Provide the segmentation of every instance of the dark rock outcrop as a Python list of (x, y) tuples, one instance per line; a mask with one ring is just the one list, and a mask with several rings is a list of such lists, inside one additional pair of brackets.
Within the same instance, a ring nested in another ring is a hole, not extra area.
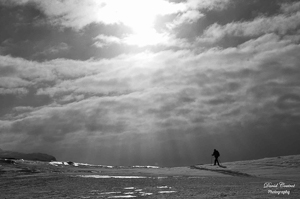
[(13, 164), (15, 164), (15, 161), (11, 159), (0, 159), (0, 163)]
[(16, 152), (10, 151), (6, 151), (0, 150), (0, 158), (5, 159), (22, 159), (26, 160), (41, 161), (48, 161), (48, 162), (52, 161), (56, 161), (56, 158), (53, 156), (47, 154), (39, 153), (28, 153), (30, 154)]
[(68, 164), (73, 166), (74, 164), (74, 162), (70, 161), (67, 162)]

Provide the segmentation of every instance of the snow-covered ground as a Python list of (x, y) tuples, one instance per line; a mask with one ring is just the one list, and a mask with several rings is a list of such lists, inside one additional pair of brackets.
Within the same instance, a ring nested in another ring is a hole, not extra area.
[[(181, 167), (131, 166), (133, 167), (96, 165), (61, 161), (50, 162), (46, 162), (19, 160), (14, 160), (14, 163), (0, 162), (0, 189), (1, 197), (6, 198), (67, 198), (139, 198), (143, 197), (150, 198), (272, 198), (299, 198), (300, 192), (300, 155), (285, 156), (243, 161), (229, 162), (222, 163), (221, 167), (208, 164), (203, 164)], [(46, 182), (47, 186), (43, 186)]]
[(201, 168), (206, 168), (209, 170), (217, 170), (216, 172), (220, 172), (218, 170), (225, 170), (232, 171), (234, 176), (234, 172), (238, 172), (242, 174), (248, 174), (252, 176), (261, 177), (266, 177), (290, 179), (300, 179), (300, 155), (291, 155), (289, 156), (283, 156), (267, 158), (252, 160), (229, 162), (222, 163), (221, 165), (225, 166), (226, 168), (216, 166), (212, 166), (208, 164), (204, 165), (195, 165), (196, 167)]
[[(69, 166), (67, 165), (76, 166), (85, 166), (96, 167), (109, 168), (113, 169), (111, 168), (124, 168), (124, 166), (118, 166), (102, 165), (97, 165), (85, 163), (70, 162), (62, 161), (52, 161), (48, 163), (51, 165), (56, 166), (60, 165), (64, 165)], [(156, 169), (161, 168), (157, 166), (145, 165), (134, 165), (136, 166), (131, 166), (131, 168), (147, 168)], [(127, 168), (130, 168), (130, 166), (127, 166)]]

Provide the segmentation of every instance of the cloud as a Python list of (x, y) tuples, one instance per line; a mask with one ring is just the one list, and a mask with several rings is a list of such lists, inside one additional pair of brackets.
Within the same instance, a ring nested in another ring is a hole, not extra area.
[(172, 22), (166, 24), (167, 28), (171, 30), (184, 24), (191, 24), (197, 22), (200, 18), (204, 18), (206, 16), (200, 11), (215, 10), (221, 10), (225, 9), (230, 5), (230, 1), (229, 0), (221, 1), (217, 0), (209, 1), (203, 0), (205, 1), (188, 0), (186, 3), (186, 10), (179, 12)]
[(6, 50), (6, 48), (1, 46), (0, 47), (0, 55), (4, 54), (4, 53)]
[[(227, 146), (241, 147), (253, 154), (257, 149), (250, 148), (252, 144), (273, 136), (280, 139), (286, 136), (293, 137), (299, 126), (299, 117), (300, 51), (298, 31), (299, 12), (285, 11), (290, 13), (269, 17), (260, 17), (250, 21), (231, 22), (223, 25), (215, 24), (206, 29), (196, 45), (190, 44), (186, 38), (178, 39), (173, 32), (152, 32), (158, 39), (150, 42), (139, 34), (115, 35), (94, 33), (94, 45), (105, 50), (110, 45), (117, 45), (156, 46), (157, 50), (123, 54), (109, 59), (89, 59), (84, 61), (65, 59), (56, 59), (42, 62), (38, 62), (10, 56), (0, 56), (0, 145), (8, 148), (31, 151), (38, 150), (47, 150), (60, 158), (71, 157), (80, 156), (85, 161), (118, 159), (130, 163), (148, 157), (155, 162), (154, 151), (162, 159), (179, 157), (183, 159), (199, 146), (207, 149), (218, 143), (230, 152)], [(35, 1), (55, 23), (79, 30), (91, 22), (108, 23), (123, 23), (116, 18), (108, 18), (106, 22), (93, 19), (93, 11), (89, 17), (83, 15), (88, 7), (98, 5), (98, 9), (109, 9), (112, 4), (108, 2), (100, 3), (92, 1), (75, 1), (84, 8), (80, 11), (72, 1)], [(183, 24), (196, 22), (202, 15), (202, 10), (226, 9), (230, 2), (216, 1), (189, 1), (177, 4), (164, 1), (166, 7), (172, 4), (172, 10), (158, 11), (170, 16), (170, 22), (179, 27)], [(200, 42), (219, 42), (230, 37), (244, 37), (243, 41), (229, 47), (203, 48)], [(70, 48), (62, 43), (56, 46), (50, 46), (47, 53), (59, 53)], [(60, 7), (56, 10), (51, 10), (60, 5), (70, 5), (70, 8)], [(145, 43), (134, 43), (138, 37)], [(269, 144), (274, 147), (280, 141), (275, 141)], [(159, 48), (160, 44), (171, 48)], [(19, 4), (33, 1), (20, 1)], [(79, 16), (88, 18), (78, 20)], [(42, 96), (48, 99), (43, 102)], [(259, 149), (264, 148), (262, 143)]]
[(0, 88), (0, 94), (4, 95), (6, 94), (10, 94), (23, 95), (28, 93), (28, 90), (24, 88), (14, 88), (8, 89), (4, 88)]
[(279, 108), (281, 109), (285, 109), (289, 110), (294, 109), (295, 112), (298, 112), (300, 107), (300, 96), (296, 94), (291, 93), (291, 94), (284, 95), (279, 98), (277, 102)]
[[(9, 86), (13, 86), (13, 84), (22, 84), (27, 85), (46, 84), (56, 82), (60, 82), (61, 80), (72, 79), (89, 75), (106, 70), (105, 68), (97, 67), (95, 62), (83, 61), (70, 60), (62, 59), (57, 59), (49, 61), (42, 62), (29, 61), (25, 59), (21, 58), (16, 58), (9, 56), (0, 56), (0, 62), (1, 60), (0, 68), (1, 76), (3, 76), (3, 86), (7, 87)], [(10, 82), (4, 81), (4, 77), (6, 78), (10, 78)], [(72, 70), (69, 69), (72, 68)]]
[(35, 54), (32, 56), (37, 56), (41, 54), (46, 55), (53, 55), (58, 54), (64, 52), (66, 52), (70, 50), (70, 46), (67, 44), (63, 42), (57, 45), (53, 46), (52, 46), (48, 48), (41, 52)]
[[(34, 6), (43, 12), (47, 18), (49, 24), (61, 27), (70, 27), (77, 31), (84, 30), (85, 27), (91, 24), (97, 24), (111, 25), (113, 24), (124, 25), (131, 29), (132, 33), (122, 35), (117, 37), (110, 35), (100, 34), (95, 40), (94, 46), (101, 48), (114, 44), (121, 44), (139, 47), (152, 46), (184, 48), (188, 48), (191, 46), (185, 38), (177, 38), (176, 34), (172, 33), (171, 29), (187, 23), (191, 24), (205, 16), (199, 10), (223, 9), (228, 5), (229, 1), (220, 1), (216, 0), (212, 1), (191, 1), (176, 3), (163, 0), (147, 0), (142, 2), (137, 0), (122, 1), (118, 0), (106, 0), (98, 1), (94, 0), (80, 1), (69, 0), (63, 1), (54, 0), (50, 1), (33, 0), (19, 1), (14, 0), (9, 2), (5, 1), (4, 5), (27, 5)], [(71, 49), (66, 43), (62, 43), (55, 46), (51, 46), (41, 52), (36, 53), (34, 57), (45, 56), (54, 56), (54, 54), (65, 53)], [(168, 23), (169, 30), (166, 29), (159, 32), (155, 29), (155, 19), (159, 16), (170, 16), (174, 15), (175, 19)], [(41, 22), (35, 21), (36, 25)]]
[(197, 10), (188, 10), (188, 11), (183, 13), (179, 15), (171, 22), (173, 23), (168, 23), (166, 26), (170, 29), (172, 29), (186, 23), (190, 23), (190, 24), (195, 22), (201, 18), (202, 17), (204, 17), (204, 14), (201, 13)]
[[(248, 128), (251, 123), (257, 123), (262, 128), (267, 128), (275, 122), (286, 117), (280, 128), (287, 128), (282, 125), (295, 126), (297, 117), (300, 113), (298, 96), (299, 74), (299, 45), (281, 39), (275, 35), (266, 35), (234, 48), (209, 50), (198, 54), (190, 50), (151, 52), (120, 56), (109, 60), (91, 60), (84, 62), (63, 59), (42, 63), (33, 62), (23, 64), (23, 71), (36, 65), (36, 70), (56, 69), (54, 74), (57, 80), (40, 88), (44, 95), (49, 95), (54, 101), (50, 104), (32, 109), (28, 107), (16, 107), (13, 115), (7, 117), (8, 121), (1, 121), (1, 143), (5, 142), (5, 146), (9, 147), (18, 146), (20, 150), (27, 146), (26, 150), (37, 150), (49, 145), (55, 155), (57, 150), (61, 151), (75, 149), (74, 144), (83, 151), (92, 150), (79, 143), (86, 143), (86, 146), (98, 146), (105, 152), (113, 147), (122, 151), (122, 143), (129, 143), (128, 137), (135, 135), (140, 138), (131, 144), (137, 147), (139, 140), (150, 139), (148, 148), (141, 147), (144, 154), (151, 149), (150, 145), (158, 147), (165, 142), (169, 142), (168, 137), (180, 137), (187, 142), (202, 136), (210, 136), (218, 132), (228, 133), (225, 129), (234, 129), (234, 125), (240, 129)], [(19, 70), (16, 67), (15, 71), (7, 71), (7, 74), (17, 76)], [(31, 76), (31, 82), (39, 82), (40, 76)], [(11, 63), (21, 61), (16, 58), (9, 58)], [(248, 136), (247, 131), (239, 132)], [(60, 70), (61, 65), (66, 68)], [(38, 74), (44, 74), (41, 70)]]
[[(211, 128), (231, 123), (251, 121), (256, 119), (258, 114), (270, 115), (283, 111), (277, 108), (278, 99), (286, 95), (299, 92), (295, 86), (299, 84), (298, 56), (299, 46), (286, 40), (281, 40), (278, 36), (270, 34), (249, 41), (235, 48), (209, 50), (198, 54), (190, 50), (172, 51), (164, 51), (156, 53), (147, 52), (134, 55), (124, 55), (108, 60), (92, 60), (85, 62), (66, 60), (54, 60), (50, 62), (41, 63), (38, 70), (52, 69), (57, 72), (53, 74), (57, 80), (40, 88), (37, 94), (49, 95), (56, 103), (31, 112), (31, 116), (15, 123), (21, 128), (26, 124), (32, 124), (28, 132), (45, 132), (45, 135), (52, 131), (71, 133), (75, 131), (102, 132), (98, 135), (130, 132), (149, 133), (149, 127), (153, 133), (160, 132), (169, 128), (178, 129), (205, 128)], [(33, 76), (30, 82), (38, 82), (40, 76)], [(58, 133), (55, 137), (63, 139), (64, 134)], [(62, 124), (49, 127), (56, 122)], [(63, 118), (60, 123), (56, 118)], [(37, 117), (39, 122), (33, 124)], [(81, 70), (76, 72), (77, 65)], [(64, 65), (65, 69), (59, 68)]]
[(31, 85), (30, 82), (23, 80), (19, 78), (7, 77), (2, 77), (0, 80), (0, 87), (11, 88), (22, 87), (26, 87), (30, 85)]
[(227, 36), (232, 37), (255, 37), (270, 33), (276, 33), (280, 35), (284, 35), (290, 32), (292, 33), (295, 32), (300, 25), (300, 11), (289, 16), (283, 14), (272, 17), (258, 17), (252, 21), (240, 22), (235, 22), (229, 23), (225, 25), (220, 25), (216, 23), (207, 28), (204, 32), (203, 35), (198, 38), (198, 42), (216, 42), (222, 39)]
[(188, 0), (187, 3), (188, 7), (192, 9), (197, 9), (204, 10), (202, 9), (213, 10), (222, 10), (226, 8), (230, 5), (231, 1), (232, 0), (200, 0), (202, 1), (194, 0)]
[(89, 24), (94, 23), (102, 23), (106, 24), (123, 23), (127, 24), (131, 22), (128, 19), (128, 11), (135, 15), (142, 12), (149, 12), (149, 8), (153, 14), (162, 15), (176, 13), (182, 10), (186, 9), (184, 3), (179, 3), (177, 4), (166, 1), (158, 0), (146, 1), (141, 4), (140, 1), (134, 0), (127, 1), (125, 2), (117, 0), (110, 0), (94, 1), (96, 0), (78, 1), (71, 0), (61, 1), (56, 0), (54, 1), (28, 0), (19, 1), (15, 0), (10, 2), (4, 1), (4, 4), (10, 4), (25, 5), (29, 3), (34, 3), (51, 19), (52, 23), (74, 28), (76, 29), (80, 29)]
[(300, 2), (293, 2), (291, 3), (285, 3), (281, 4), (281, 9), (284, 13), (288, 13), (288, 14), (300, 11)]
[(45, 67), (39, 67), (40, 64), (33, 62), (20, 58), (14, 58), (10, 56), (0, 56), (1, 63), (0, 66), (0, 70), (2, 70), (7, 74), (3, 74), (6, 76), (10, 76), (16, 78), (22, 79), (23, 80), (19, 80), (24, 82), (25, 80), (30, 82), (33, 81), (37, 82), (46, 81), (54, 81), (55, 77), (50, 73), (50, 70)]
[(99, 35), (95, 38), (93, 39), (98, 40), (93, 44), (96, 46), (100, 48), (104, 48), (102, 47), (112, 44), (117, 44), (121, 43), (121, 39), (117, 37), (113, 36), (108, 36), (101, 34)]

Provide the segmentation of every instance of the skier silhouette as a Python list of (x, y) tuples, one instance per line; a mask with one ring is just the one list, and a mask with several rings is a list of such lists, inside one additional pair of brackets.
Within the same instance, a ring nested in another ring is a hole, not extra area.
[(220, 166), (218, 159), (218, 158), (220, 155), (220, 154), (215, 148), (214, 151), (212, 155), (213, 156), (215, 157), (214, 164), (215, 166), (217, 162), (218, 166)]

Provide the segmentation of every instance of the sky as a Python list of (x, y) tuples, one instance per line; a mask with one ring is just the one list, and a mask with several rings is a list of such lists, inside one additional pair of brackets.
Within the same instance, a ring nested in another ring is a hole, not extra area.
[(176, 166), (210, 163), (213, 149), (219, 149), (221, 162), (243, 160), (296, 154), (300, 153), (300, 2), (287, 0), (106, 0), (0, 0), (0, 149), (29, 153), (38, 152), (50, 154), (60, 160), (109, 165), (143, 165)]

